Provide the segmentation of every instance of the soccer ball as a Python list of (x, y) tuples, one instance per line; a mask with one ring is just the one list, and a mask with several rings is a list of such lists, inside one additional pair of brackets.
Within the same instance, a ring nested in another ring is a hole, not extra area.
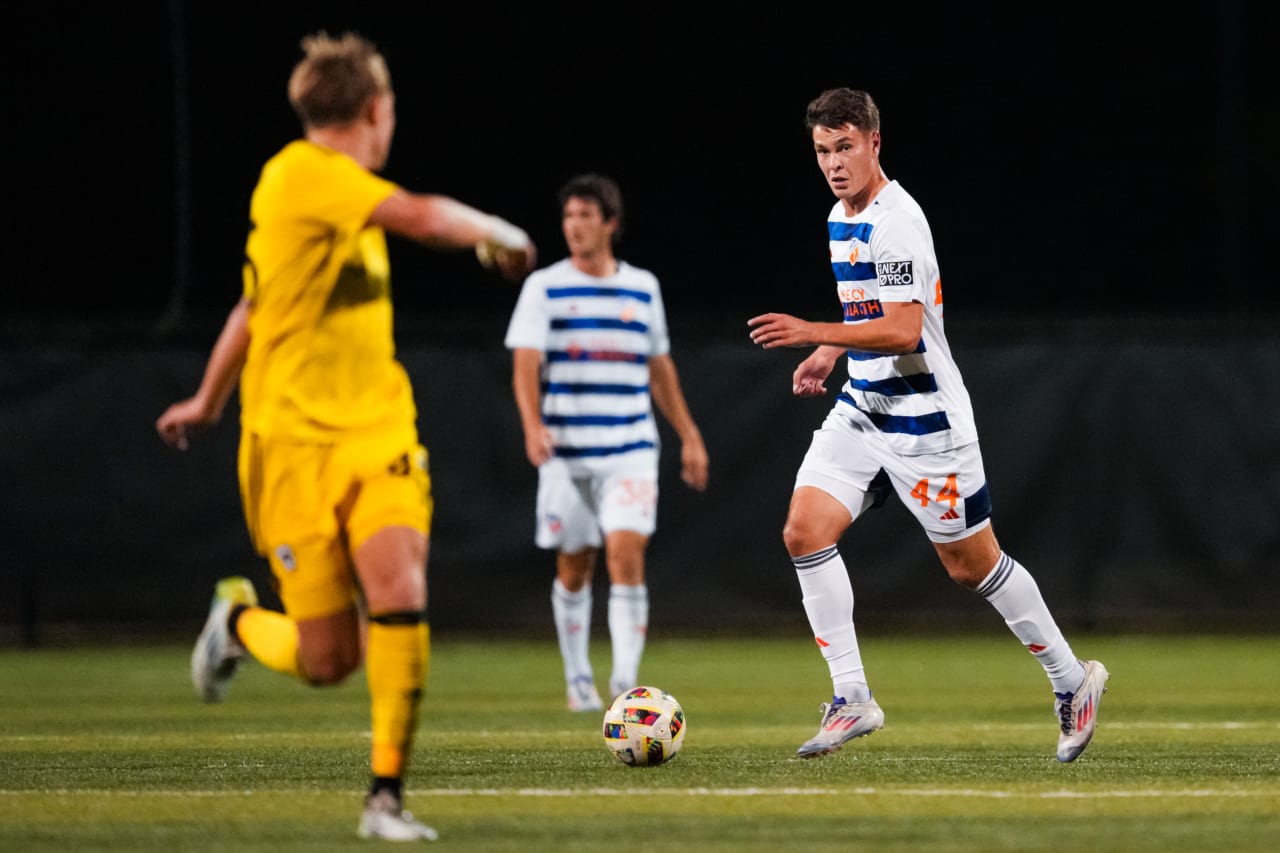
[(687, 728), (683, 709), (675, 697), (660, 688), (649, 686), (636, 686), (617, 696), (605, 712), (603, 723), (604, 743), (618, 760), (629, 766), (654, 766), (670, 760), (680, 751)]

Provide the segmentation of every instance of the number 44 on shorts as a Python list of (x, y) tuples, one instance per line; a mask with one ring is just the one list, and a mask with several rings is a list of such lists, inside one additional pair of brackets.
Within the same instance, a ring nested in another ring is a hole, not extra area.
[[(958, 517), (955, 508), (960, 496), (958, 489), (956, 473), (947, 476), (945, 480), (932, 499), (937, 504), (945, 503), (949, 505), (948, 509), (941, 517), (945, 519)], [(927, 507), (930, 501), (930, 481), (927, 477), (917, 482), (910, 492), (911, 496), (920, 502), (920, 507)]]

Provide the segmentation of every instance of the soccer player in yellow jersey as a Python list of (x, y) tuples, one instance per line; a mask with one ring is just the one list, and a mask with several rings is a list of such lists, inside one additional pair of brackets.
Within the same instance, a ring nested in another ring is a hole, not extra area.
[(536, 249), (522, 229), (447, 196), (412, 193), (375, 174), (385, 166), (395, 126), (395, 102), (387, 65), (373, 44), (352, 32), (337, 38), (322, 33), (302, 39), (303, 54), (288, 83), (288, 97), (305, 133), (266, 162), (252, 196), (242, 297), (225, 322), (195, 395), (170, 406), (157, 421), (158, 434), (169, 444), (185, 450), (190, 436), (217, 423), (238, 381), (242, 424), (239, 470), (243, 506), (254, 545), (268, 560), (284, 613), (260, 607), (252, 583), (240, 576), (221, 580), (192, 657), (192, 682), (205, 702), (220, 702), (239, 663), (247, 653), (268, 667), (315, 685), (338, 684), (364, 663), (371, 699), (372, 781), (358, 829), (359, 836), (399, 840), (435, 839), (438, 833), (403, 810), (403, 789), (429, 657), (426, 570), (432, 503), (426, 451), (419, 442), (412, 388), (394, 352), (386, 231), (440, 249), (470, 249), (509, 279), (519, 280), (536, 265)]

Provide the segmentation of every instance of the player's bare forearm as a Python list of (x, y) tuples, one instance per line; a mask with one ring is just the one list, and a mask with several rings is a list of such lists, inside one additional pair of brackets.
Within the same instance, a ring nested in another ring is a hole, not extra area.
[(788, 314), (768, 313), (748, 319), (751, 341), (763, 348), (812, 346), (824, 343), (818, 339), (822, 326), (830, 324), (811, 323)]
[(496, 267), (502, 276), (517, 282), (535, 268), (537, 256), (535, 245), (523, 230), (498, 216), (489, 214), (449, 196), (438, 194), (420, 194), (398, 189), (377, 206), (370, 216), (369, 222), (397, 234), (437, 249), (474, 248), (481, 263), (487, 267)]
[(856, 323), (834, 323), (806, 321), (788, 314), (770, 313), (759, 315), (748, 320), (751, 341), (765, 349), (780, 347), (829, 346), (890, 354), (912, 351), (919, 342), (922, 328), (923, 308), (918, 302), (882, 303), (883, 315), (877, 318)]
[(709, 464), (707, 452), (701, 434), (689, 409), (683, 393), (674, 361), (668, 353), (650, 358), (650, 389), (653, 402), (682, 440), (682, 479), (691, 487), (699, 491), (705, 490), (707, 484)]
[(156, 422), (157, 431), (164, 442), (181, 450), (187, 450), (191, 435), (208, 429), (219, 421), (229, 399), (236, 386), (245, 361), (249, 342), (248, 321), (248, 302), (242, 298), (232, 309), (207, 362), (200, 386), (193, 396), (170, 406)]
[(542, 360), (542, 351), (529, 348), (518, 348), (513, 350), (512, 379), (513, 394), (521, 420), (527, 458), (534, 467), (538, 467), (550, 459), (554, 451), (554, 445), (550, 434), (542, 420), (541, 409), (540, 375)]

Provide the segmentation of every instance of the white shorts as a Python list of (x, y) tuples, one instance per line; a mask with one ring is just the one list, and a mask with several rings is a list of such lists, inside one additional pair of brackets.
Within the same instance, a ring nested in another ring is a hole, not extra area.
[(536, 504), (536, 544), (540, 547), (573, 553), (588, 547), (598, 548), (602, 546), (604, 535), (616, 530), (634, 531), (650, 537), (655, 530), (658, 483), (656, 458), (651, 466), (632, 467), (625, 470), (594, 473), (573, 473), (565, 459), (553, 458), (540, 467)]
[(845, 505), (854, 521), (868, 509), (883, 505), (891, 487), (934, 542), (952, 542), (967, 538), (990, 524), (991, 504), (979, 445), (976, 441), (941, 453), (912, 456), (901, 455), (892, 451), (877, 427), (862, 413), (842, 408), (831, 412), (817, 431), (796, 475), (795, 486), (813, 486), (829, 494)]

